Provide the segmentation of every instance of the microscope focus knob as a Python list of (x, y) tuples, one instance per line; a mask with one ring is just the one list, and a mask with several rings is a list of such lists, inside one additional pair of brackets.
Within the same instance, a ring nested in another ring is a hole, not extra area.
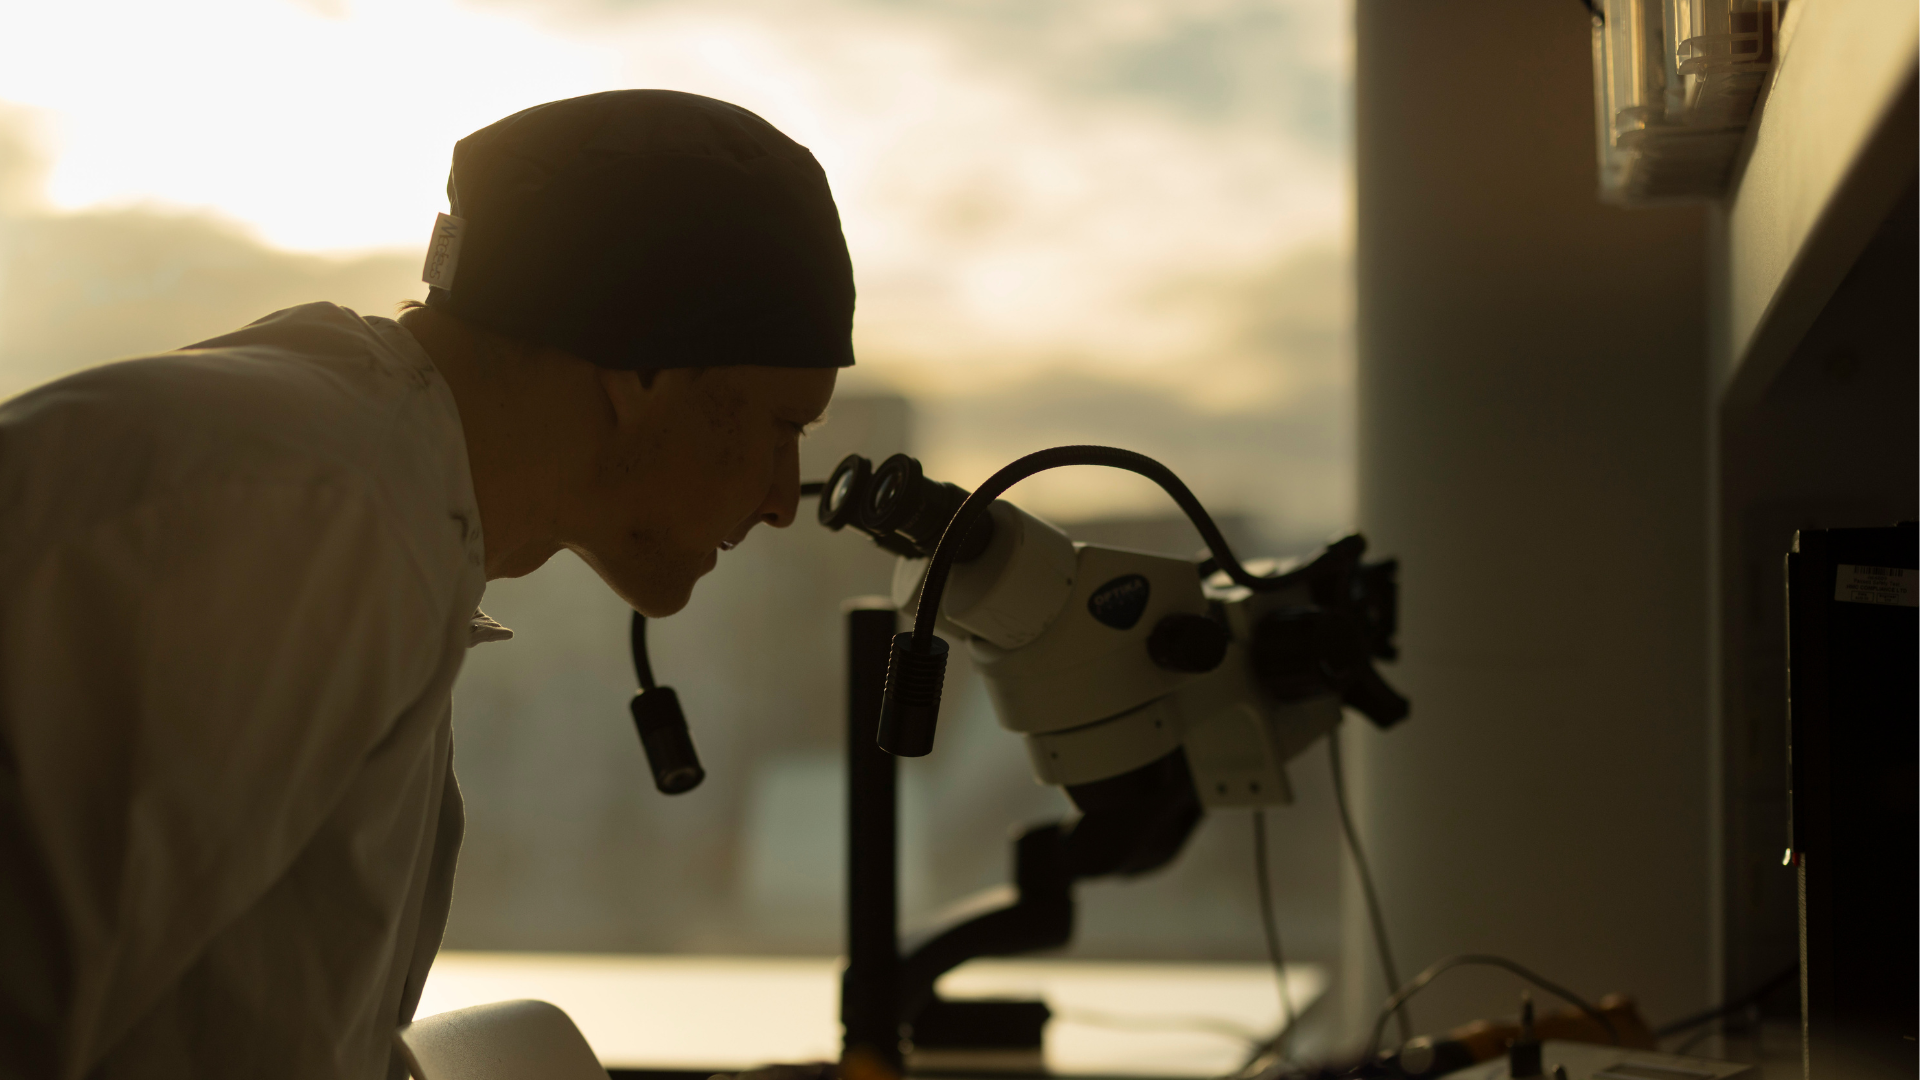
[(1157, 666), (1170, 671), (1198, 674), (1211, 672), (1225, 660), (1230, 638), (1227, 628), (1208, 616), (1175, 612), (1164, 617), (1156, 624), (1147, 641), (1148, 654)]

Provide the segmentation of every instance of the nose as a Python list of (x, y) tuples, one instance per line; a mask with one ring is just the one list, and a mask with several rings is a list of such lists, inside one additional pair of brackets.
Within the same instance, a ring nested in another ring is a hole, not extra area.
[(773, 475), (762, 501), (748, 517), (744, 518), (722, 545), (728, 549), (741, 543), (754, 527), (764, 522), (773, 528), (785, 528), (792, 524), (797, 516), (800, 482), (797, 450), (790, 450), (774, 468)]
[(763, 502), (758, 511), (758, 519), (775, 528), (786, 528), (796, 520), (800, 493), (799, 465), (797, 451), (787, 454), (776, 468), (774, 479)]

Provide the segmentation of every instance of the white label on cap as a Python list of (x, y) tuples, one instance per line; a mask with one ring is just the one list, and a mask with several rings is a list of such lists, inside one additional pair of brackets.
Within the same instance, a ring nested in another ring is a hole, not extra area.
[(437, 216), (424, 267), (422, 280), (430, 286), (450, 290), (455, 276), (466, 224), (464, 219), (441, 213)]
[(1913, 607), (1920, 606), (1920, 574), (1913, 569), (1841, 564), (1837, 567), (1835, 601)]

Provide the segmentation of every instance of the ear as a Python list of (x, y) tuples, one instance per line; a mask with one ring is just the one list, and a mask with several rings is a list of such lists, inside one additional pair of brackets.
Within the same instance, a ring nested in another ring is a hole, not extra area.
[(617, 427), (624, 431), (634, 431), (645, 425), (645, 416), (658, 406), (659, 384), (654, 371), (636, 371), (595, 367), (594, 375), (606, 398)]

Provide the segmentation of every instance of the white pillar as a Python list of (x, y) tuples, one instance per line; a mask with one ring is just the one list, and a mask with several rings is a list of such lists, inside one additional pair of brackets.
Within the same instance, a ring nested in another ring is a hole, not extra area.
[[(1502, 953), (1582, 993), (1630, 992), (1655, 1024), (1708, 1003), (1717, 932), (1709, 886), (1711, 781), (1707, 691), (1707, 420), (1703, 217), (1698, 208), (1624, 211), (1597, 202), (1588, 17), (1578, 0), (1358, 0), (1357, 117), (1360, 517), (1375, 552), (1401, 558), (1403, 660), (1385, 670), (1414, 703), (1411, 720), (1386, 735), (1350, 720), (1346, 740), (1356, 810), (1375, 869), (1403, 979), (1448, 953)], [(1448, 975), (1414, 1001), (1416, 1026), (1429, 1031), (1515, 1011), (1520, 985), (1502, 973)], [(1349, 886), (1344, 907), (1344, 1015), (1370, 1021), (1382, 991), (1358, 892)]]

